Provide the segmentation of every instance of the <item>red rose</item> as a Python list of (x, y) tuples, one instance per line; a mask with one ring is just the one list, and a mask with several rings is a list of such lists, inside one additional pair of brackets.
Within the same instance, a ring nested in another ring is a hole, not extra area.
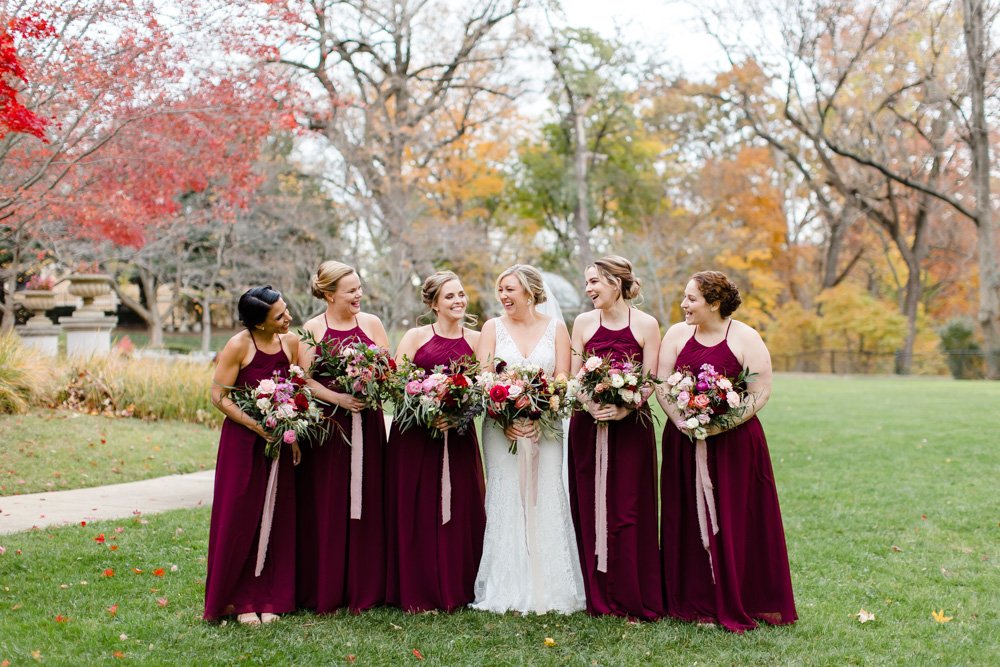
[(306, 383), (306, 378), (298, 376), (293, 376), (290, 380), (291, 383), (297, 386), (304, 386)]
[(493, 401), (498, 403), (504, 401), (508, 396), (508, 387), (499, 384), (492, 387), (489, 393), (490, 397)]
[(451, 381), (454, 386), (463, 388), (469, 386), (469, 381), (464, 375), (460, 374), (456, 374), (451, 377)]
[(389, 369), (394, 372), (397, 370), (397, 365), (394, 359), (390, 358), (388, 362)]
[(294, 397), (293, 401), (296, 408), (301, 411), (307, 410), (309, 406), (308, 400), (304, 393), (297, 393)]

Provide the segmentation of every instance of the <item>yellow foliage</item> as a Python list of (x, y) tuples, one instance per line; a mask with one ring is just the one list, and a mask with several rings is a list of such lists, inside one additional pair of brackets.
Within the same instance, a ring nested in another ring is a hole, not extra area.
[(875, 298), (861, 286), (849, 281), (823, 291), (816, 299), (822, 308), (821, 329), (826, 344), (837, 348), (861, 352), (892, 352), (900, 346), (905, 336), (906, 320), (898, 311), (895, 304)]

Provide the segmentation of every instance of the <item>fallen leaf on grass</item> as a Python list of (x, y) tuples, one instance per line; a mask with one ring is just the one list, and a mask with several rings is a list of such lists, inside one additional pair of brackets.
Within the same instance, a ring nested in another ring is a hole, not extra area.
[(112, 551), (117, 551), (119, 548), (119, 546), (117, 545), (110, 545), (109, 548)]
[(350, 664), (354, 664), (355, 663), (357, 659), (356, 655), (350, 654), (349, 654), (345, 656), (345, 660)]
[(124, 659), (125, 655), (124, 652), (120, 651), (114, 651), (112, 654), (113, 657), (117, 659)]
[(57, 614), (54, 619), (56, 623), (65, 623), (71, 620), (67, 617), (61, 614)]
[(394, 629), (397, 630), (401, 630), (404, 629), (400, 626), (394, 623), (390, 622), (390, 626)]
[(128, 637), (127, 634), (123, 633), (122, 632), (119, 636), (119, 640), (122, 641), (127, 641)]
[(903, 551), (904, 550), (896, 545), (892, 545), (891, 550), (891, 551), (895, 553), (899, 553)]
[(6, 548), (2, 546), (0, 546), (0, 555), (3, 555), (5, 552), (6, 554)]
[(158, 568), (153, 570), (152, 574), (157, 577), (163, 577), (165, 573), (165, 569), (163, 568)]
[(33, 659), (36, 661), (40, 662), (42, 657), (40, 650), (33, 650), (31, 653)]
[(862, 608), (854, 615), (857, 616), (860, 623), (863, 624), (875, 620), (875, 614)]
[(162, 607), (166, 607), (168, 604), (168, 599), (164, 597), (160, 597), (162, 598), (157, 598), (157, 602), (158, 606)]
[(555, 640), (551, 637), (545, 637), (543, 642), (546, 647), (554, 647), (557, 645), (556, 644)]
[(93, 539), (95, 542), (103, 544), (105, 541), (105, 535), (102, 533)]
[(932, 610), (932, 616), (935, 621), (942, 624), (950, 622), (954, 618), (950, 616), (945, 616), (944, 610), (942, 609), (937, 611)]
[(144, 571), (142, 569), (133, 567), (135, 568), (132, 568), (134, 573), (136, 574), (140, 574)]
[(81, 521), (80, 524), (83, 528), (84, 527), (87, 525), (87, 522), (85, 521)]
[(5, 659), (1, 662), (0, 663), (0, 667), (10, 667), (10, 661), (6, 659)]
[(106, 568), (102, 573), (104, 577), (113, 577), (115, 574), (114, 570), (111, 568)]
[(114, 617), (117, 613), (118, 609), (118, 604), (116, 603), (106, 609), (110, 616)]
[(425, 659), (421, 652), (418, 649), (414, 648), (413, 650), (412, 648), (412, 653), (417, 660), (423, 660)]

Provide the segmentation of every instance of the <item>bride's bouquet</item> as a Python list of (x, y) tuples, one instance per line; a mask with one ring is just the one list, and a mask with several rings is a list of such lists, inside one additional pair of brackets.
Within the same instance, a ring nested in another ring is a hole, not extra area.
[[(487, 415), (504, 429), (519, 420), (533, 420), (543, 429), (554, 431), (569, 408), (566, 398), (567, 384), (548, 375), (537, 365), (509, 365), (501, 360), (497, 360), (494, 372), (482, 372), (475, 380), (483, 392), (482, 403)], [(517, 454), (517, 441), (511, 443), (510, 453)]]
[(346, 341), (317, 340), (309, 332), (302, 335), (302, 341), (315, 348), (315, 357), (310, 370), (310, 376), (317, 378), (326, 378), (344, 393), (350, 394), (371, 408), (381, 407), (384, 400), (389, 397), (388, 380), (397, 367), (387, 348), (367, 344), (360, 340)]
[(322, 442), (326, 434), (326, 421), (318, 401), (313, 396), (306, 382), (305, 374), (299, 366), (291, 365), (286, 376), (277, 371), (269, 378), (262, 379), (256, 386), (239, 387), (231, 389), (230, 398), (242, 411), (262, 425), (271, 435), (265, 447), (265, 456), (274, 459), (279, 456), (281, 443), (290, 444), (298, 442)]
[[(595, 403), (638, 409), (645, 405), (657, 380), (649, 373), (644, 373), (641, 364), (630, 358), (625, 360), (613, 360), (609, 357), (590, 356), (572, 380), (570, 388), (571, 396), (575, 398), (577, 392), (581, 391), (589, 396)], [(576, 408), (581, 409), (584, 407), (577, 402)]]
[(692, 440), (704, 440), (707, 436), (707, 428), (712, 425), (728, 428), (746, 411), (747, 382), (755, 375), (745, 369), (734, 379), (719, 373), (710, 363), (701, 366), (697, 375), (686, 368), (675, 372), (665, 380), (667, 397), (674, 402), (681, 415), (680, 430)]
[(437, 366), (430, 372), (413, 364), (407, 358), (392, 378), (391, 391), (395, 408), (393, 418), (402, 432), (416, 425), (429, 428), (433, 437), (442, 437), (443, 433), (436, 426), (442, 418), (453, 426), (459, 434), (465, 433), (483, 409), (481, 387), (469, 378), (479, 369), (476, 362), (468, 357), (462, 357), (447, 366)]

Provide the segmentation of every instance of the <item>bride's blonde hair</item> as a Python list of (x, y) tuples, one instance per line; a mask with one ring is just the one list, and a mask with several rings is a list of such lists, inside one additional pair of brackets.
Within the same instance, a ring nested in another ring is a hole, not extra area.
[(499, 291), (501, 281), (505, 278), (512, 275), (516, 277), (518, 281), (523, 288), (529, 295), (535, 305), (538, 305), (545, 302), (547, 297), (545, 291), (543, 278), (540, 272), (534, 267), (530, 265), (520, 264), (515, 264), (502, 272), (495, 281), (495, 291)]

